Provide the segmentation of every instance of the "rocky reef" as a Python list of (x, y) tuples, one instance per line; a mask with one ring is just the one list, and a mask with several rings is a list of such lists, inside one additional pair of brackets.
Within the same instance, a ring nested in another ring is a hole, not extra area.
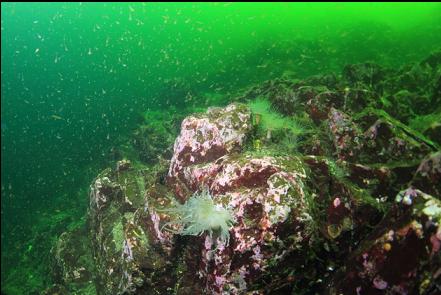
[[(441, 51), (420, 62), (397, 69), (387, 69), (372, 63), (348, 65), (340, 75), (320, 75), (301, 80), (277, 79), (258, 84), (231, 98), (230, 104), (190, 115), (183, 119), (173, 146), (171, 138), (173, 126), (164, 118), (136, 131), (132, 143), (140, 155), (136, 160), (123, 159), (97, 176), (90, 186), (90, 201), (86, 224), (62, 234), (52, 250), (54, 284), (45, 294), (188, 294), (439, 294), (441, 290), (441, 151)], [(204, 191), (209, 193), (214, 205), (231, 213), (232, 221), (228, 239), (222, 239), (215, 229), (195, 235), (184, 235), (174, 208)], [(249, 106), (256, 99), (265, 100), (272, 106), (259, 112)]]

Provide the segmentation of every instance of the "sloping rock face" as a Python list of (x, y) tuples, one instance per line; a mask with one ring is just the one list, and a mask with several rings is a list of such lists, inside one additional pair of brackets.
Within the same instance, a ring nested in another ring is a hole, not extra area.
[[(194, 265), (183, 273), (183, 277), (194, 279), (184, 280), (180, 288), (185, 294), (190, 292), (215, 294), (226, 293), (242, 293), (265, 272), (269, 265), (281, 259), (276, 257), (282, 253), (281, 249), (276, 250), (288, 236), (295, 237), (298, 242), (298, 248), (308, 240), (305, 229), (308, 218), (303, 181), (306, 176), (304, 166), (301, 160), (295, 157), (278, 157), (247, 155), (238, 153), (252, 127), (250, 112), (244, 105), (232, 104), (222, 110), (218, 109), (208, 111), (206, 116), (187, 118), (182, 124), (181, 133), (176, 142), (168, 176), (169, 186), (175, 189), (176, 196), (184, 200), (196, 192), (208, 188), (215, 203), (231, 210), (235, 223), (230, 232), (230, 239), (228, 244), (204, 234), (200, 238), (190, 237), (192, 246), (187, 246), (187, 251), (193, 254), (188, 260), (184, 260), (184, 265)], [(193, 282), (195, 277), (200, 277), (197, 289)]]
[[(440, 199), (441, 165), (438, 141), (427, 137), (421, 122), (434, 119), (429, 125), (436, 125), (437, 116), (432, 114), (426, 104), (432, 105), (435, 113), (440, 111), (439, 89), (440, 55), (434, 54), (423, 62), (398, 70), (389, 70), (370, 63), (348, 66), (342, 76), (318, 76), (298, 81), (280, 80), (267, 81), (251, 89), (225, 108), (210, 108), (206, 112), (189, 116), (183, 120), (169, 161), (158, 158), (148, 167), (125, 160), (118, 162), (115, 168), (103, 171), (91, 184), (86, 238), (90, 241), (89, 257), (93, 258), (94, 268), (83, 270), (78, 262), (85, 257), (86, 247), (78, 247), (79, 251), (74, 251), (81, 231), (73, 231), (61, 236), (54, 250), (54, 275), (59, 283), (46, 293), (54, 294), (60, 290), (85, 290), (84, 281), (93, 281), (97, 294), (424, 294), (440, 294), (441, 260), (441, 210)], [(214, 228), (214, 234), (203, 232), (195, 236), (179, 234), (183, 227), (176, 213), (177, 208), (202, 191), (208, 191), (215, 205), (229, 210), (234, 221), (229, 231), (229, 239), (221, 239)], [(244, 102), (265, 96), (282, 115), (303, 119), (309, 129), (290, 143), (296, 153), (281, 149), (286, 131), (279, 129), (278, 136), (263, 138), (255, 116)], [(160, 142), (152, 142), (152, 146), (161, 146)], [(425, 116), (419, 122), (415, 115)], [(397, 103), (397, 110), (391, 105)]]
[[(247, 134), (252, 128), (250, 111), (245, 105), (237, 104), (231, 104), (224, 109), (216, 108), (209, 109), (206, 114), (197, 116), (191, 116), (184, 119), (181, 126), (181, 132), (174, 144), (174, 151), (168, 175), (169, 182), (174, 189), (177, 196), (183, 200), (189, 197), (195, 189), (193, 184), (193, 188), (184, 183), (186, 178), (190, 177), (188, 174), (188, 167), (192, 167), (217, 160), (221, 157), (234, 151), (238, 151), (243, 144)], [(193, 181), (197, 182), (197, 178)]]
[[(305, 137), (299, 148), (305, 162), (310, 169), (306, 182), (309, 191), (315, 198), (310, 212), (318, 222), (320, 231), (329, 241), (317, 243), (331, 250), (321, 251), (320, 256), (327, 264), (310, 278), (316, 281), (318, 276), (328, 278), (319, 290), (329, 289), (331, 294), (436, 294), (441, 288), (435, 281), (439, 279), (441, 266), (438, 254), (434, 255), (438, 248), (440, 221), (439, 215), (428, 217), (421, 211), (425, 202), (433, 203), (432, 210), (439, 211), (440, 188), (439, 139), (430, 137), (429, 129), (435, 129), (439, 122), (440, 105), (438, 91), (440, 64), (439, 53), (419, 63), (396, 70), (386, 70), (372, 64), (353, 65), (346, 68), (340, 81), (313, 78), (300, 81), (275, 80), (254, 88), (239, 99), (248, 100), (263, 94), (270, 98), (273, 106), (285, 114), (300, 117), (306, 112), (317, 128), (315, 134)], [(369, 275), (358, 268), (364, 250), (370, 256), (369, 247), (375, 252), (376, 266)], [(404, 191), (414, 192), (416, 200), (411, 209), (399, 209), (404, 205), (395, 203), (396, 196)], [(421, 225), (417, 242), (412, 240), (412, 233), (402, 224), (393, 225), (386, 221), (392, 219)], [(384, 251), (376, 251), (381, 233), (395, 233), (391, 240), (400, 242), (387, 244)], [(304, 291), (301, 286), (302, 278), (297, 276), (289, 290)], [(396, 257), (407, 257), (409, 263), (406, 268), (397, 263)], [(395, 272), (393, 278), (385, 274), (388, 279), (377, 278), (373, 273), (379, 273)], [(338, 275), (334, 275), (335, 265), (339, 265)], [(405, 285), (404, 278), (413, 279)], [(311, 283), (306, 289), (315, 290)], [(303, 270), (308, 273), (308, 266)]]
[[(311, 219), (307, 209), (303, 180), (307, 177), (304, 165), (299, 157), (244, 154), (239, 153), (252, 128), (250, 113), (246, 105), (232, 104), (223, 109), (211, 109), (205, 114), (183, 120), (181, 133), (176, 140), (167, 178), (167, 186), (173, 189), (178, 201), (183, 202), (193, 194), (208, 188), (215, 203), (231, 210), (235, 222), (231, 229), (228, 244), (204, 232), (200, 237), (175, 235), (162, 229), (163, 225), (174, 219), (173, 215), (163, 209), (170, 206), (165, 185), (149, 186), (149, 179), (128, 162), (119, 161), (115, 170), (107, 169), (97, 177), (91, 186), (89, 219), (94, 261), (97, 266), (97, 291), (102, 294), (117, 294), (147, 292), (152, 294), (156, 291), (164, 294), (173, 289), (182, 294), (201, 294), (242, 293), (247, 290), (287, 254), (304, 248), (308, 243), (310, 231), (306, 230)], [(292, 244), (289, 248), (284, 247), (285, 243)]]
[[(92, 245), (92, 252), (97, 271), (96, 285), (99, 294), (125, 294), (136, 293), (155, 294), (155, 292), (165, 292), (169, 276), (164, 275), (169, 265), (170, 243), (159, 230), (159, 218), (158, 213), (151, 209), (148, 197), (149, 179), (145, 175), (146, 171), (134, 169), (128, 161), (119, 161), (115, 170), (108, 169), (102, 172), (94, 181), (91, 186), (90, 195), (89, 222), (89, 235)], [(159, 199), (152, 201), (152, 208), (155, 203)]]
[[(307, 211), (303, 181), (305, 177), (305, 171), (302, 163), (298, 158), (280, 157), (260, 157), (246, 156), (242, 157), (225, 157), (191, 170), (188, 180), (192, 180), (196, 175), (201, 189), (205, 186), (209, 187), (215, 203), (231, 209), (235, 222), (231, 230), (229, 243), (225, 244), (206, 235), (199, 238), (191, 238), (202, 246), (190, 258), (198, 261), (198, 268), (188, 270), (190, 275), (202, 274), (201, 287), (201, 293), (239, 293), (243, 292), (266, 271), (269, 265), (277, 263), (283, 257), (276, 257), (283, 252), (283, 240), (294, 239), (296, 243), (291, 243), (293, 248), (302, 248), (308, 240), (308, 234), (305, 229), (310, 218)], [(192, 288), (183, 283), (183, 287)], [(215, 175), (211, 171), (217, 171)]]
[(58, 286), (53, 286), (48, 294), (57, 294), (56, 290), (59, 289), (60, 294), (68, 293), (68, 289), (71, 293), (77, 292), (81, 292), (84, 294), (92, 294), (96, 293), (94, 282), (94, 277), (95, 273), (93, 260), (90, 251), (90, 244), (84, 224), (82, 224), (71, 231), (65, 232), (60, 236), (57, 242), (51, 251), (52, 274), (56, 281), (61, 284)]

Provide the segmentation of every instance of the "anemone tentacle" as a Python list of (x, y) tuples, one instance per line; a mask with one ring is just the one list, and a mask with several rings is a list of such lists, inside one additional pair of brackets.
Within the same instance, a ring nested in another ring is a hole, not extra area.
[(201, 192), (197, 192), (184, 204), (178, 204), (173, 208), (166, 210), (175, 214), (177, 219), (175, 221), (165, 224), (182, 224), (182, 229), (177, 233), (184, 235), (201, 235), (205, 232), (208, 232), (211, 237), (214, 233), (218, 233), (220, 239), (224, 244), (228, 244), (229, 240), (229, 229), (234, 223), (234, 219), (231, 211), (218, 204), (214, 203), (213, 199), (208, 190), (204, 190)]

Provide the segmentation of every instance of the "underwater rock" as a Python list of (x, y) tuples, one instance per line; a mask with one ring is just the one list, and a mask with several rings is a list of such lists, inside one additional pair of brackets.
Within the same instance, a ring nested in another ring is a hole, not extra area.
[(383, 111), (378, 111), (371, 108), (367, 108), (361, 113), (356, 116), (355, 122), (365, 126), (370, 125), (364, 133), (364, 141), (365, 143), (359, 160), (363, 163), (380, 163), (403, 162), (417, 162), (424, 158), (429, 153), (436, 151), (437, 147), (434, 143), (426, 139), (410, 128), (393, 118)]
[[(407, 65), (400, 69), (399, 73), (396, 78), (397, 80), (395, 85), (400, 86), (406, 91), (411, 92), (421, 93), (426, 90), (430, 87), (428, 82), (432, 80), (432, 74), (433, 76), (432, 67), (427, 63), (416, 63)], [(415, 106), (416, 101), (409, 101), (409, 106)]]
[[(93, 277), (97, 294), (298, 294), (302, 293), (357, 294), (435, 294), (441, 273), (440, 248), (440, 153), (435, 132), (431, 142), (427, 127), (438, 120), (439, 108), (417, 118), (412, 117), (429, 110), (417, 109), (420, 98), (438, 101), (441, 82), (439, 55), (435, 54), (417, 66), (413, 65), (397, 70), (389, 70), (370, 63), (345, 67), (343, 78), (333, 75), (320, 75), (301, 80), (278, 79), (262, 82), (234, 100), (244, 102), (265, 97), (277, 112), (308, 124), (308, 131), (295, 138), (298, 149), (286, 150), (277, 141), (261, 141), (251, 120), (256, 117), (245, 104), (234, 103), (222, 108), (211, 108), (206, 112), (188, 116), (182, 122), (179, 136), (177, 124), (184, 114), (173, 117), (149, 113), (134, 135), (136, 143), (132, 142), (146, 166), (134, 161), (123, 160), (98, 175), (91, 185), (87, 238), (75, 229), (63, 234), (53, 249), (53, 275), (55, 284), (46, 294), (89, 288)], [(216, 208), (228, 211), (234, 221), (230, 228), (228, 240), (216, 227), (196, 235), (184, 235), (182, 230), (185, 226), (176, 211), (194, 195), (206, 191)], [(78, 270), (86, 249), (85, 238), (89, 239), (95, 270)], [(401, 85), (415, 76), (429, 79), (417, 87)], [(403, 108), (399, 110), (398, 101), (403, 102)], [(287, 134), (280, 132), (280, 141)], [(402, 114), (393, 116), (398, 109)]]
[(346, 266), (339, 271), (330, 282), (329, 294), (376, 294), (380, 292), (391, 294), (435, 294), (436, 282), (441, 274), (440, 270), (441, 264), (439, 253), (441, 242), (441, 230), (440, 226), (441, 212), (441, 202), (433, 197), (420, 191), (410, 188), (399, 193), (396, 198), (396, 203), (381, 223), (376, 226), (372, 232), (348, 258)]
[[(53, 279), (60, 284), (63, 288), (68, 288), (70, 293), (82, 292), (84, 289), (94, 290), (94, 266), (90, 250), (90, 242), (87, 235), (87, 231), (85, 225), (81, 223), (81, 226), (73, 230), (65, 232), (59, 237), (57, 242), (51, 251), (52, 263), (51, 269)], [(56, 287), (52, 287), (51, 290), (47, 290), (47, 294), (57, 294), (53, 291), (60, 289)], [(68, 294), (67, 289), (64, 294)]]
[(419, 96), (416, 94), (407, 90), (400, 90), (388, 98), (389, 103), (391, 107), (385, 109), (394, 117), (398, 119), (403, 122), (407, 122), (410, 118), (415, 116), (414, 110), (412, 107), (412, 103), (415, 101), (421, 100)]
[(343, 70), (343, 78), (352, 86), (363, 85), (367, 86), (371, 89), (377, 91), (381, 90), (381, 86), (382, 82), (386, 76), (387, 71), (382, 67), (377, 64), (368, 62), (366, 63), (347, 65)]
[(142, 121), (138, 128), (133, 131), (131, 141), (133, 147), (142, 162), (151, 165), (157, 163), (160, 157), (167, 158), (171, 158), (173, 147), (173, 143), (177, 134), (179, 131), (179, 122), (184, 118), (182, 112), (178, 112), (172, 108), (166, 110), (156, 111), (148, 111), (143, 114)]
[[(222, 120), (228, 124), (217, 124), (229, 129), (219, 134), (232, 134), (217, 145), (225, 148), (219, 149), (212, 145), (203, 144), (212, 141), (212, 132), (219, 132), (202, 115), (202, 119), (190, 117), (185, 120), (180, 134), (175, 145), (175, 151), (169, 172), (170, 182), (179, 197), (185, 200), (192, 193), (206, 189), (210, 192), (214, 203), (230, 210), (235, 222), (230, 231), (230, 237), (228, 245), (217, 237), (204, 234), (200, 237), (190, 237), (191, 242), (185, 246), (184, 253), (195, 252), (184, 263), (186, 271), (182, 273), (183, 277), (199, 277), (196, 285), (202, 289), (194, 290), (194, 280), (182, 280), (178, 290), (192, 290), (197, 293), (222, 294), (241, 294), (250, 288), (265, 272), (269, 265), (277, 264), (283, 257), (282, 253), (299, 249), (308, 239), (308, 234), (304, 229), (310, 220), (307, 210), (303, 181), (306, 176), (302, 161), (294, 157), (280, 157), (227, 154), (235, 147), (240, 146), (249, 128), (241, 124), (231, 125), (231, 120), (227, 117)], [(237, 121), (249, 124), (249, 113), (244, 110), (235, 117), (244, 119)], [(288, 250), (283, 245), (285, 239), (295, 239)], [(196, 136), (193, 130), (197, 127), (204, 128), (211, 132), (201, 132)], [(190, 152), (194, 160), (184, 160), (183, 151)], [(226, 108), (225, 114), (231, 116), (231, 110), (237, 110), (234, 104)], [(213, 111), (209, 110), (207, 116), (212, 116)], [(181, 194), (188, 191), (187, 195)]]
[(310, 117), (316, 124), (320, 124), (324, 120), (328, 119), (328, 114), (331, 108), (335, 108), (340, 109), (343, 105), (343, 101), (341, 96), (338, 92), (334, 91), (326, 90), (322, 91), (306, 102), (307, 107), (306, 110)]
[(264, 82), (259, 85), (253, 87), (244, 94), (236, 99), (239, 101), (245, 102), (259, 98), (265, 98), (269, 100), (273, 108), (278, 112), (286, 116), (299, 115), (301, 116), (306, 110), (313, 115), (311, 116), (317, 119), (324, 118), (324, 114), (335, 103), (339, 104), (338, 100), (335, 96), (331, 99), (325, 95), (316, 99), (316, 96), (322, 93), (328, 93), (330, 89), (334, 89), (336, 79), (334, 75), (324, 76), (319, 75), (303, 80), (296, 80), (292, 81), (281, 79), (276, 79)]
[(414, 187), (424, 191), (434, 196), (441, 197), (441, 152), (437, 152), (429, 156), (422, 161), (417, 170), (410, 184)]
[(248, 133), (252, 128), (250, 111), (245, 105), (239, 104), (232, 104), (224, 108), (210, 108), (207, 113), (188, 117), (183, 120), (181, 127), (181, 132), (174, 144), (174, 151), (168, 175), (168, 182), (174, 189), (177, 196), (184, 200), (191, 195), (189, 188), (182, 183), (185, 179), (185, 170), (187, 166), (197, 165), (213, 161), (233, 151), (238, 151), (244, 142)]
[[(292, 248), (300, 249), (308, 239), (308, 234), (303, 230), (309, 221), (309, 217), (304, 197), (303, 179), (306, 177), (302, 162), (298, 159), (287, 157), (255, 157), (249, 156), (225, 156), (211, 163), (200, 165), (186, 169), (184, 182), (193, 190), (200, 190), (207, 187), (212, 194), (214, 202), (230, 210), (235, 221), (233, 227), (230, 231), (231, 235), (229, 243), (225, 245), (221, 240), (204, 234), (202, 238), (192, 239), (192, 243), (201, 243), (199, 254), (195, 254), (190, 258), (199, 260), (197, 269), (190, 270), (195, 274), (202, 274), (202, 293), (218, 294), (223, 293), (235, 294), (243, 292), (259, 279), (269, 265), (278, 263), (281, 258), (275, 258), (284, 251), (283, 240), (295, 237), (296, 244), (290, 243)], [(187, 283), (182, 282), (184, 289)]]
[(441, 66), (441, 51), (437, 51), (432, 53), (420, 63), (423, 64), (421, 65), (427, 64), (433, 69), (435, 69), (440, 66)]
[(303, 80), (298, 81), (299, 89), (305, 86), (320, 86), (325, 87), (328, 89), (337, 89), (339, 84), (342, 82), (340, 80), (335, 73), (327, 73), (325, 74), (314, 75), (309, 77), (308, 77)]
[(165, 79), (163, 82), (160, 89), (158, 89), (159, 93), (153, 98), (153, 103), (158, 106), (162, 108), (166, 108), (171, 106), (179, 108), (184, 108), (191, 104), (193, 99), (197, 97), (198, 93), (193, 84), (189, 81), (185, 79), (180, 77), (175, 77), (177, 78)]
[(400, 132), (397, 127), (389, 122), (380, 119), (372, 125), (365, 133), (366, 138), (370, 139), (368, 144), (369, 150), (373, 152), (372, 155), (376, 157), (375, 161), (380, 162), (386, 162), (392, 160), (414, 160), (417, 158), (430, 152), (430, 148), (416, 141), (412, 138)]
[[(300, 113), (304, 108), (303, 104), (304, 102), (297, 92), (296, 90), (297, 86), (294, 82), (287, 80), (276, 79), (266, 87), (266, 89), (261, 93), (266, 94), (267, 98), (271, 103), (274, 108), (279, 112), (284, 115), (292, 115), (295, 113)], [(259, 96), (262, 97), (262, 95)]]
[(355, 86), (357, 87), (346, 87), (343, 91), (344, 106), (343, 108), (346, 112), (354, 114), (355, 113), (361, 112), (364, 108), (369, 107), (378, 107), (380, 103), (378, 99), (378, 94), (366, 87)]
[[(433, 105), (437, 105), (439, 106), (441, 102), (441, 69), (439, 69), (434, 79), (433, 86), (432, 103)], [(440, 66), (439, 68), (441, 68)]]
[(424, 130), (424, 136), (435, 142), (440, 146), (441, 146), (441, 121), (439, 122), (435, 122), (429, 125), (427, 129)]
[(404, 123), (408, 123), (409, 119), (419, 116), (430, 114), (440, 106), (441, 100), (441, 64), (439, 61), (440, 52), (436, 52), (421, 62), (404, 66), (393, 75), (389, 75), (385, 80), (384, 85), (384, 91), (382, 94), (384, 101), (384, 109), (397, 119)]
[(389, 168), (385, 166), (378, 167), (374, 167), (357, 163), (346, 163), (348, 171), (348, 179), (353, 183), (361, 188), (369, 190), (373, 195), (382, 196), (388, 195), (390, 186), (394, 180), (394, 176), (392, 174), (393, 169)]
[[(323, 157), (311, 156), (305, 156), (303, 159), (309, 168), (310, 174), (306, 182), (308, 189), (315, 195), (314, 202), (314, 207), (319, 211), (315, 213), (315, 222), (318, 223), (324, 236), (332, 240), (337, 239), (339, 240), (341, 235), (346, 232), (350, 232), (353, 237), (361, 232), (366, 232), (369, 227), (378, 223), (382, 216), (381, 205), (372, 197), (370, 189), (376, 188), (375, 184), (380, 185), (387, 182), (381, 178), (388, 174), (376, 171), (367, 167), (360, 167), (350, 163), (342, 161), (334, 162), (334, 161)], [(359, 187), (356, 182), (351, 183), (347, 180), (354, 177), (356, 173), (363, 175), (363, 181)], [(345, 239), (343, 238), (339, 246), (340, 252), (344, 250)], [(365, 182), (374, 182), (371, 186), (367, 187)]]
[[(66, 287), (60, 284), (52, 284), (51, 286), (47, 288), (42, 292), (40, 293), (43, 295), (65, 295), (70, 294)], [(92, 294), (95, 294), (93, 293), (95, 292), (91, 291)]]
[(362, 134), (357, 125), (353, 123), (350, 117), (344, 113), (334, 108), (331, 108), (328, 114), (328, 123), (330, 131), (332, 135), (334, 145), (339, 159), (344, 160), (352, 160), (356, 158), (362, 147)]
[(131, 164), (129, 160), (125, 159), (118, 161), (116, 167), (116, 171), (118, 172), (122, 172), (130, 169), (131, 168)]
[[(169, 252), (168, 244), (165, 238), (158, 229), (158, 213), (149, 207), (147, 186), (148, 182), (142, 170), (135, 169), (126, 162), (120, 161), (117, 166), (125, 168), (116, 170), (107, 169), (100, 174), (91, 185), (89, 215), (89, 234), (93, 256), (96, 267), (96, 286), (98, 294), (117, 294), (141, 292), (145, 294), (154, 294), (167, 287), (163, 280), (154, 277), (159, 277), (166, 268)], [(153, 282), (157, 282), (156, 286)]]

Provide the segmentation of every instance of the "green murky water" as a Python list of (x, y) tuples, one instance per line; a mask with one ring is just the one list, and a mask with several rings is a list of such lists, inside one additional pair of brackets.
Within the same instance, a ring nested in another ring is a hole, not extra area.
[(340, 71), (345, 64), (369, 61), (394, 68), (421, 59), (441, 46), (441, 7), (440, 3), (348, 4), (319, 3), (315, 4), (234, 4), (230, 3), (178, 4), (127, 3), (123, 4), (64, 3), (1, 3), (1, 26), (1, 177), (2, 293), (7, 294), (35, 294), (52, 284), (48, 272), (51, 247), (61, 233), (81, 221), (88, 207), (88, 185), (102, 168), (114, 165), (116, 148), (127, 145), (128, 138), (136, 127), (143, 111), (175, 108), (187, 112), (213, 105), (224, 105), (233, 94), (255, 83), (282, 76), (301, 79), (311, 75)]

